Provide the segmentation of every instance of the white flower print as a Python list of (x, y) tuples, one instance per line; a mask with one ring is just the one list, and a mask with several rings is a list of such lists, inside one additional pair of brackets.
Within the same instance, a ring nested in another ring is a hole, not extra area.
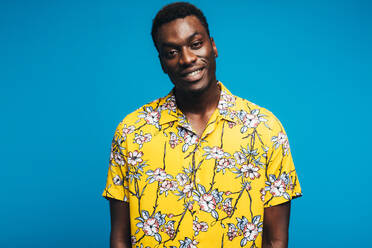
[(279, 179), (275, 181), (271, 184), (270, 193), (275, 197), (277, 197), (282, 196), (285, 192), (285, 190), (286, 186), (283, 180)]
[(187, 144), (189, 146), (196, 144), (198, 142), (198, 138), (197, 135), (189, 131), (186, 131), (184, 136), (184, 140), (185, 144)]
[(175, 221), (168, 221), (168, 222), (165, 226), (165, 230), (164, 230), (167, 235), (172, 238), (173, 238), (175, 234), (175, 230), (174, 225)]
[(228, 226), (228, 232), (227, 234), (230, 241), (231, 241), (236, 237), (238, 236), (238, 231), (234, 224), (229, 223)]
[(251, 163), (247, 165), (245, 164), (242, 166), (241, 171), (247, 179), (249, 176), (249, 178), (253, 180), (253, 179), (261, 177), (259, 176), (261, 175), (257, 172), (259, 169), (259, 167), (255, 166)]
[(249, 127), (250, 128), (256, 128), (259, 124), (260, 123), (259, 119), (257, 115), (249, 114), (247, 114), (244, 119), (243, 121), (245, 126)]
[(167, 176), (167, 174), (163, 169), (159, 168), (157, 168), (154, 172), (154, 179), (157, 181), (161, 182), (165, 180)]
[(144, 111), (139, 112), (142, 113), (137, 117), (142, 118), (146, 121), (146, 123), (150, 125), (154, 125), (156, 127), (160, 130), (161, 128), (159, 124), (160, 117), (160, 113), (157, 111), (152, 109), (154, 108), (150, 106), (151, 107), (146, 107), (145, 106)]
[(162, 105), (160, 107), (161, 110), (168, 110), (172, 112), (176, 112), (176, 100), (174, 95), (166, 99), (165, 103)]
[(290, 196), (286, 191), (288, 185), (291, 185), (290, 179), (288, 174), (286, 173), (282, 173), (279, 178), (276, 178), (275, 175), (269, 175), (269, 182), (266, 182), (267, 185), (269, 185), (265, 187), (265, 191), (269, 191), (271, 195), (275, 197), (279, 197), (283, 196), (285, 199), (290, 200)]
[(152, 138), (151, 134), (149, 133), (148, 133), (144, 135), (142, 131), (139, 132), (141, 133), (135, 133), (135, 135), (133, 143), (135, 143), (139, 144), (139, 145), (140, 150), (145, 142), (150, 142)]
[(159, 120), (160, 116), (159, 112), (155, 111), (152, 111), (148, 113), (145, 118), (144, 118), (147, 123), (152, 125), (156, 125)]
[(233, 168), (235, 164), (235, 160), (231, 158), (222, 158), (222, 159), (218, 161), (216, 169), (217, 169), (217, 173), (218, 172), (222, 170), (224, 174), (225, 173), (225, 169), (227, 168), (229, 169)]
[(274, 136), (273, 135), (272, 140), (275, 144), (275, 148), (276, 148), (280, 147), (278, 146), (284, 144), (287, 140), (287, 135), (281, 131), (278, 134), (278, 136)]
[(263, 187), (260, 191), (261, 195), (261, 201), (264, 202), (265, 200), (266, 191)]
[(173, 191), (177, 189), (178, 185), (176, 181), (172, 181), (166, 180), (162, 182), (160, 186), (160, 194), (165, 193), (166, 197), (168, 195), (168, 191)]
[(199, 233), (200, 232), (206, 232), (208, 229), (208, 224), (205, 222), (198, 222), (198, 217), (194, 217), (196, 218), (193, 221), (193, 226), (194, 234), (196, 237)]
[(135, 128), (135, 126), (133, 125), (127, 127), (127, 126), (125, 123), (124, 126), (122, 129), (122, 135), (124, 142), (126, 139), (128, 134), (129, 134), (133, 132), (134, 132)]
[(189, 178), (186, 174), (182, 173), (180, 173), (176, 176), (177, 182), (178, 180), (179, 185), (183, 187), (189, 180)]
[(225, 115), (229, 114), (230, 110), (229, 108), (233, 107), (235, 104), (235, 97), (231, 95), (224, 91), (221, 91), (221, 95), (219, 100), (218, 107), (217, 107), (221, 115)]
[(248, 223), (245, 227), (243, 231), (244, 235), (244, 237), (248, 239), (248, 241), (254, 241), (257, 237), (259, 232), (257, 226), (251, 223)]
[(230, 154), (224, 152), (223, 149), (217, 146), (211, 147), (208, 146), (203, 148), (206, 152), (204, 155), (206, 155), (206, 159), (212, 159), (210, 158), (216, 159), (220, 159), (224, 156), (230, 156)]
[(201, 196), (199, 201), (200, 209), (206, 212), (210, 212), (216, 208), (216, 200), (213, 196), (213, 195), (206, 193)]
[(246, 156), (243, 153), (239, 152), (235, 152), (234, 155), (236, 162), (240, 165), (244, 164), (247, 160)]
[(197, 248), (197, 246), (196, 246), (199, 242), (195, 240), (189, 239), (191, 238), (186, 237), (185, 240), (181, 240), (179, 241), (181, 245), (180, 246), (179, 248)]
[(143, 225), (143, 230), (145, 234), (149, 236), (153, 236), (157, 233), (158, 233), (159, 228), (159, 224), (157, 220), (154, 218), (150, 218), (146, 220)]
[(172, 149), (174, 149), (178, 144), (182, 142), (182, 139), (181, 138), (177, 136), (178, 135), (172, 132), (170, 132), (170, 138), (169, 143)]
[(115, 175), (117, 176), (113, 177), (113, 183), (116, 185), (123, 185), (123, 181), (120, 177), (119, 175)]
[(249, 222), (247, 218), (243, 216), (240, 220), (240, 218), (235, 218), (238, 220), (237, 227), (241, 230), (243, 234), (243, 238), (240, 243), (242, 247), (245, 246), (248, 241), (255, 241), (259, 233), (263, 230), (261, 226), (263, 225), (263, 222), (260, 222), (261, 217), (262, 216), (258, 215), (252, 218), (252, 222)]
[(114, 155), (114, 159), (116, 163), (120, 166), (124, 166), (125, 162), (124, 158), (122, 156), (119, 152), (115, 152)]
[[(164, 169), (160, 168), (155, 169), (155, 171), (151, 170), (146, 171), (146, 173), (149, 177), (145, 180), (148, 181), (148, 179), (150, 184), (156, 181), (161, 183), (162, 182), (167, 179), (173, 179), (173, 176), (169, 174), (166, 173)], [(164, 187), (166, 186), (165, 184)]]
[(184, 140), (184, 144), (182, 148), (182, 151), (185, 152), (187, 151), (189, 147), (195, 144), (197, 144), (199, 140), (197, 135), (194, 133), (184, 128), (178, 127), (179, 133), (178, 131), (179, 136), (183, 138)]
[(277, 149), (281, 144), (283, 147), (284, 155), (286, 155), (288, 153), (289, 149), (289, 144), (287, 136), (284, 132), (280, 131), (278, 134), (278, 136), (273, 136), (271, 140), (274, 142), (275, 149)]
[(192, 183), (188, 184), (187, 183), (182, 191), (188, 198), (192, 196), (193, 191), (193, 187), (195, 185)]
[(260, 114), (259, 115), (260, 111), (259, 109), (254, 109), (249, 113), (248, 113), (244, 110), (239, 111), (237, 114), (238, 118), (242, 121), (243, 125), (242, 129), (241, 127), (241, 132), (243, 133), (247, 131), (249, 127), (250, 128), (256, 128), (261, 122), (265, 122), (267, 121), (264, 117), (264, 115)]
[(143, 162), (142, 158), (141, 157), (143, 156), (143, 152), (142, 151), (140, 152), (137, 150), (136, 150), (132, 152), (129, 152), (128, 161), (128, 163), (134, 166), (139, 163)]
[(222, 204), (222, 208), (225, 213), (229, 216), (231, 215), (233, 210), (232, 205), (232, 198), (227, 198)]

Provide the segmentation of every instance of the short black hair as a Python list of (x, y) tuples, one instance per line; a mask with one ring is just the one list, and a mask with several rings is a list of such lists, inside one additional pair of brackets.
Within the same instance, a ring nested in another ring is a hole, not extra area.
[(180, 18), (184, 18), (193, 15), (198, 18), (201, 23), (207, 31), (208, 36), (210, 36), (208, 25), (206, 18), (200, 9), (193, 5), (189, 3), (185, 2), (177, 2), (166, 5), (162, 8), (157, 14), (153, 20), (153, 23), (151, 33), (154, 44), (157, 49), (156, 40), (156, 36), (159, 29), (162, 25), (170, 22), (174, 20)]

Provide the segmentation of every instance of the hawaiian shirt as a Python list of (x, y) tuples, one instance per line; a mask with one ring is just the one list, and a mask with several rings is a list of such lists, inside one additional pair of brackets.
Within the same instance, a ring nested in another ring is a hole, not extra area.
[(111, 154), (106, 187), (103, 193), (104, 197), (128, 202), (130, 209), (131, 237), (133, 247), (177, 247), (181, 248), (230, 247), (262, 247), (264, 208), (283, 203), (301, 195), (301, 191), (295, 168), (293, 163), (287, 136), (280, 122), (271, 112), (248, 101), (231, 94), (222, 83), (218, 82), (221, 88), (220, 100), (202, 135), (198, 137), (185, 116), (177, 107), (173, 91), (166, 96), (150, 103), (130, 114), (118, 125), (112, 143)]

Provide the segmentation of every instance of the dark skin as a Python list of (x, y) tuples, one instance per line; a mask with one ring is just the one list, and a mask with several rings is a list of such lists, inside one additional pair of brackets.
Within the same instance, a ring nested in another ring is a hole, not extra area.
[[(196, 134), (201, 138), (211, 116), (218, 105), (220, 94), (220, 89), (217, 84), (216, 75), (216, 64), (215, 59), (218, 55), (216, 46), (213, 39), (209, 35), (197, 17), (193, 16), (186, 16), (188, 17), (176, 19), (161, 26), (158, 31), (156, 42), (159, 53), (160, 62), (163, 70), (169, 77), (175, 87), (175, 91), (177, 106), (186, 116)], [(286, 248), (288, 243), (288, 231), (290, 211), (290, 201), (283, 204), (271, 207), (265, 208), (264, 213), (263, 244), (263, 248)], [(111, 234), (110, 236), (111, 248), (123, 248), (130, 247), (130, 236), (129, 207), (127, 203), (111, 199), (110, 202), (111, 224)]]
[(113, 199), (109, 199), (110, 201), (111, 226), (110, 241), (110, 248), (127, 248), (131, 247), (130, 232), (129, 204), (126, 202), (124, 202)]

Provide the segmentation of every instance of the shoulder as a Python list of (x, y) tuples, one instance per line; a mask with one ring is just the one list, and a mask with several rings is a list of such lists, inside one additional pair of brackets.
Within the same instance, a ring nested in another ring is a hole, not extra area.
[(252, 124), (254, 128), (254, 125), (262, 124), (271, 130), (278, 129), (283, 129), (282, 125), (278, 118), (269, 110), (246, 99), (242, 98), (238, 96), (234, 96), (236, 97), (236, 103), (237, 115), (239, 118), (244, 120), (244, 117), (250, 119), (257, 121), (259, 123), (252, 123)]
[(168, 96), (159, 98), (151, 102), (144, 105), (132, 112), (125, 116), (122, 120), (118, 125), (116, 131), (120, 135), (133, 133), (136, 130), (140, 131), (143, 130), (147, 130), (155, 128), (156, 129), (160, 129), (159, 121), (162, 108), (167, 100), (169, 100), (169, 94)]

